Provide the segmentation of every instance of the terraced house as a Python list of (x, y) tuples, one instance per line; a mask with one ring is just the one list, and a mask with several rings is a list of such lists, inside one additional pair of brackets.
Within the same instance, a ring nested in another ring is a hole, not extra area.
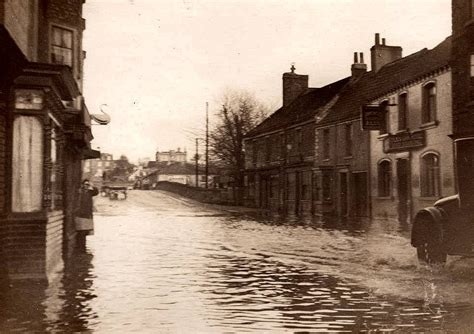
[(293, 65), (291, 71), (283, 74), (283, 106), (277, 110), (255, 128), (246, 135), (244, 140), (246, 164), (245, 173), (245, 200), (248, 205), (255, 206), (276, 211), (291, 213), (311, 213), (313, 209), (313, 193), (314, 137), (315, 115), (322, 112), (333, 102), (337, 95), (350, 80), (350, 77), (335, 82), (320, 88), (308, 88), (308, 76), (296, 74)]
[(81, 163), (83, 159), (98, 157), (98, 152), (90, 150), (90, 141), (92, 137), (90, 119), (81, 91), (84, 53), (82, 49), (82, 35), (86, 23), (82, 16), (83, 0), (0, 0), (0, 277), (11, 280), (32, 279), (48, 281), (63, 264), (63, 259), (68, 256), (74, 246), (75, 234), (73, 215), (74, 206), (81, 177)]

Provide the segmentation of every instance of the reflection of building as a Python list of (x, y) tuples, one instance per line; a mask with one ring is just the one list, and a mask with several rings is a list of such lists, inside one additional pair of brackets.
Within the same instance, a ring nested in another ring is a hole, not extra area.
[(187, 161), (187, 154), (186, 150), (182, 151), (179, 147), (176, 151), (174, 150), (167, 151), (161, 152), (156, 152), (156, 162), (181, 162), (183, 163)]
[(26, 1), (0, 1), (0, 221), (0, 273), (11, 279), (34, 279), (47, 280), (55, 270), (62, 266), (63, 254), (67, 256), (74, 245), (75, 233), (73, 218), (74, 206), (81, 177), (81, 160), (97, 156), (98, 152), (90, 150), (91, 131), (90, 118), (81, 93), (83, 68), (82, 33), (86, 23), (81, 16), (83, 0), (70, 0)]
[(83, 178), (87, 178), (96, 184), (100, 183), (107, 178), (107, 174), (111, 172), (115, 167), (115, 163), (113, 159), (113, 155), (106, 153), (101, 153), (100, 158), (96, 159), (91, 159), (83, 161)]

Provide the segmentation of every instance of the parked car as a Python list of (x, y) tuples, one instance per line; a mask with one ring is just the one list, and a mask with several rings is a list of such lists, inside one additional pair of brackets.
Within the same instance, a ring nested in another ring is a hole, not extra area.
[(441, 199), (435, 202), (433, 206), (422, 209), (415, 215), (411, 235), (411, 245), (417, 249), (417, 255), (420, 262), (430, 264), (442, 264), (446, 262), (448, 255), (457, 255), (474, 257), (474, 142), (474, 137), (455, 139), (456, 170), (458, 194)]

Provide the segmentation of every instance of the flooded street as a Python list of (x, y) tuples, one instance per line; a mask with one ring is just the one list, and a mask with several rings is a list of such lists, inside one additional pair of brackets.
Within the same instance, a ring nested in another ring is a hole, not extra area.
[(389, 221), (366, 223), (345, 222), (331, 223), (308, 219), (259, 218), (201, 205), (166, 193), (132, 190), (127, 201), (111, 201), (104, 197), (96, 200), (96, 234), (88, 238), (88, 251), (67, 267), (62, 278), (46, 289), (39, 287), (5, 289), (1, 295), (0, 332), (59, 332), (154, 333), (333, 332), (397, 332), (472, 333), (474, 329), (474, 262), (467, 259), (450, 259), (446, 267), (430, 270), (417, 265), (415, 251), (409, 244), (408, 231)]

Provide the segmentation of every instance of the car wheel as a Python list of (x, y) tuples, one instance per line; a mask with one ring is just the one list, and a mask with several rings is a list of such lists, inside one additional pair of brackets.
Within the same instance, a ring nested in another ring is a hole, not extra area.
[(444, 250), (442, 245), (433, 241), (429, 241), (417, 247), (417, 254), (419, 262), (423, 264), (433, 265), (437, 265), (444, 264), (447, 258), (447, 254)]

